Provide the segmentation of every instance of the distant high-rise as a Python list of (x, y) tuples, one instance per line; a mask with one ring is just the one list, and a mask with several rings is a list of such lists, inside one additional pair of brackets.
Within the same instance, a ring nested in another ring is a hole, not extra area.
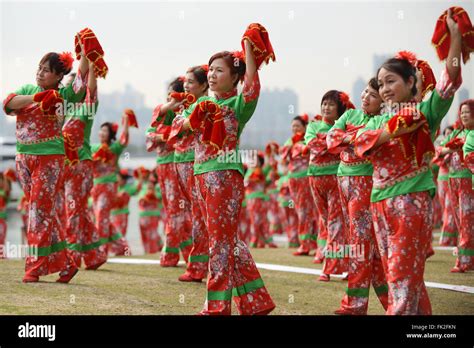
[(101, 94), (101, 98), (100, 103), (105, 108), (111, 108), (124, 109), (126, 108), (137, 109), (145, 107), (144, 101), (146, 97), (141, 93), (133, 88), (130, 84), (126, 84), (124, 92), (118, 91), (113, 92), (110, 94)]
[(91, 138), (92, 142), (98, 142), (98, 132), (102, 123), (107, 122), (116, 122), (120, 124), (119, 134), (121, 130), (121, 117), (124, 109), (129, 108), (134, 110), (140, 128), (138, 130), (134, 128), (130, 129), (130, 138), (128, 151), (133, 154), (137, 154), (141, 155), (146, 154), (145, 145), (145, 131), (151, 122), (152, 110), (144, 104), (145, 96), (130, 85), (126, 83), (124, 91), (116, 91), (109, 94), (100, 92), (99, 97), (99, 105), (97, 114), (93, 126)]
[(368, 81), (364, 80), (362, 77), (358, 77), (356, 81), (354, 82), (351, 95), (350, 94), (350, 98), (353, 103), (356, 107), (356, 108), (360, 108), (361, 106), (361, 99), (360, 97), (366, 86)]
[[(271, 90), (265, 89), (261, 92), (256, 110), (251, 119), (246, 126), (242, 135), (241, 144), (242, 148), (262, 149), (270, 141), (276, 141), (281, 144), (290, 137), (291, 129), (290, 131), (291, 120), (298, 115), (298, 96), (292, 89), (286, 88), (282, 90), (278, 89)], [(309, 114), (310, 118), (315, 115)]]
[(457, 98), (458, 104), (460, 104), (464, 101), (468, 99), (469, 99), (469, 90), (463, 87), (462, 89), (461, 87), (457, 93)]

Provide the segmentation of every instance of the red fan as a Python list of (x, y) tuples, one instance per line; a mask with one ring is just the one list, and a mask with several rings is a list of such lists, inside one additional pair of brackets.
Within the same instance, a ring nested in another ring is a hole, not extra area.
[(189, 106), (195, 102), (196, 102), (196, 97), (192, 94), (188, 93), (184, 93), (174, 92), (170, 94), (170, 97), (178, 101), (186, 100), (183, 106), (187, 109)]
[[(469, 60), (471, 52), (474, 51), (474, 29), (467, 13), (462, 7), (451, 7), (452, 16), (454, 20), (458, 25), (462, 38), (461, 50), (463, 62), (465, 63)], [(438, 19), (434, 31), (431, 42), (435, 47), (438, 56), (440, 60), (446, 59), (448, 55), (450, 44), (450, 34), (447, 25), (447, 19), (448, 11), (446, 10)]]
[(128, 119), (129, 127), (134, 127), (138, 129), (139, 128), (136, 116), (133, 110), (131, 109), (125, 109), (124, 112)]
[(33, 98), (33, 101), (39, 104), (39, 106), (43, 114), (49, 116), (58, 116), (58, 107), (63, 103), (63, 99), (57, 90), (50, 89), (40, 92), (36, 93)]
[[(425, 124), (413, 132), (406, 133), (398, 137), (402, 144), (406, 158), (416, 157), (415, 158), (419, 167), (420, 166), (424, 156), (430, 153), (434, 154), (435, 150), (431, 137), (428, 125)], [(411, 107), (403, 109), (389, 120), (386, 125), (387, 130), (391, 135), (400, 128), (405, 128), (416, 127), (417, 123), (426, 119), (424, 115), (418, 110)]]
[(273, 48), (269, 38), (268, 32), (261, 24), (257, 23), (251, 23), (247, 28), (242, 38), (241, 44), (244, 51), (245, 51), (245, 46), (244, 41), (248, 40), (251, 45), (254, 56), (256, 60), (257, 68), (258, 69), (264, 61), (267, 65), (271, 59), (272, 60), (275, 61), (275, 56)]
[(10, 168), (9, 168), (5, 170), (3, 174), (6, 179), (12, 182), (16, 182), (17, 180), (16, 175), (14, 170)]
[(102, 161), (103, 163), (107, 163), (111, 162), (114, 158), (114, 155), (107, 144), (102, 144), (97, 152), (93, 154), (92, 159), (95, 161)]
[(192, 130), (199, 129), (202, 131), (202, 141), (214, 145), (217, 149), (221, 149), (227, 136), (227, 133), (224, 125), (223, 118), (219, 105), (209, 100), (206, 100), (199, 103), (192, 112), (189, 118), (190, 125)]
[(108, 67), (103, 57), (104, 53), (103, 49), (96, 36), (92, 30), (88, 28), (85, 28), (76, 35), (75, 40), (75, 46), (76, 58), (80, 60), (81, 54), (81, 48), (79, 43), (79, 39), (83, 47), (84, 53), (88, 60), (93, 63), (95, 73), (98, 77), (105, 78), (108, 72)]
[(59, 59), (66, 71), (67, 70), (71, 70), (73, 66), (74, 59), (71, 52), (61, 52), (63, 53), (59, 54)]
[(464, 146), (464, 140), (460, 138), (453, 138), (445, 144), (445, 147), (455, 150), (460, 149)]

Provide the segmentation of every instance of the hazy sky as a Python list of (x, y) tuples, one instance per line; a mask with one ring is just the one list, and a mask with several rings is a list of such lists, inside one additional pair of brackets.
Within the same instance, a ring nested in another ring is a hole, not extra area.
[[(294, 2), (279, 1), (251, 2), (247, 1), (219, 2), (158, 2), (113, 1), (13, 2), (0, 0), (1, 22), (1, 50), (0, 89), (2, 97), (22, 84), (33, 83), (38, 62), (44, 53), (51, 51), (73, 51), (74, 34), (84, 27), (91, 27), (100, 39), (106, 53), (105, 58), (110, 70), (106, 80), (100, 80), (99, 88), (105, 92), (121, 90), (127, 82), (146, 95), (146, 104), (151, 107), (162, 101), (165, 93), (165, 82), (177, 75), (182, 75), (189, 66), (206, 63), (210, 56), (217, 51), (239, 49), (241, 36), (249, 23), (258, 22), (267, 27), (278, 61), (261, 69), (262, 87), (277, 88), (291, 87), (299, 94), (299, 111), (319, 112), (320, 97), (329, 89), (341, 89), (351, 93), (353, 83), (359, 76), (368, 80), (374, 73), (373, 54), (391, 54), (402, 49), (411, 50), (431, 63), (437, 77), (444, 65), (438, 61), (430, 41), (437, 18), (448, 7), (454, 5), (464, 6), (474, 21), (474, 1), (318, 1)], [(463, 69), (464, 85), (474, 95), (473, 58)]]

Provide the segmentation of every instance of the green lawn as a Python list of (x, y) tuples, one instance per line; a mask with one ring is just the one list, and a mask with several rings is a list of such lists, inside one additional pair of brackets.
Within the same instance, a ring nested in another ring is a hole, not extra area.
[[(157, 265), (106, 264), (99, 271), (87, 271), (81, 270), (69, 285), (55, 283), (56, 275), (44, 277), (40, 283), (28, 284), (21, 283), (25, 263), (21, 260), (0, 260), (0, 314), (123, 314), (127, 315), (142, 314), (176, 314), (193, 315), (201, 310), (205, 296), (205, 283), (181, 283), (176, 279), (184, 270), (183, 266), (176, 268), (162, 268)], [(273, 314), (304, 314), (331, 315), (338, 307), (347, 283), (339, 279), (333, 279), (328, 283), (318, 282), (315, 276), (266, 270), (261, 270), (262, 277), (277, 306)], [(452, 284), (474, 286), (474, 272), (463, 274), (452, 274), (448, 272), (454, 263), (454, 258), (449, 251), (438, 251), (428, 261), (424, 280)], [(474, 314), (474, 295), (446, 290), (428, 288), (434, 314)], [(278, 249), (253, 249), (252, 253), (257, 262), (321, 269), (321, 265), (311, 264), (312, 257), (293, 257), (290, 249), (280, 248)], [(372, 290), (368, 314), (383, 314), (383, 310)], [(158, 259), (159, 255), (135, 257)]]

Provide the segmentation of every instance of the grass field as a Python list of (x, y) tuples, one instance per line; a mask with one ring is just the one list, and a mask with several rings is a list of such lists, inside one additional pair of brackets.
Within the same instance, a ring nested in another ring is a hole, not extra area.
[[(155, 315), (160, 314), (193, 315), (201, 310), (205, 296), (205, 283), (181, 283), (176, 279), (184, 270), (184, 266), (173, 268), (162, 268), (156, 265), (107, 264), (97, 271), (87, 271), (81, 270), (69, 285), (55, 283), (58, 274), (45, 277), (39, 283), (25, 284), (21, 283), (24, 267), (24, 260), (0, 260), (0, 314), (32, 315), (55, 314), (94, 314)], [(315, 276), (277, 271), (261, 270), (262, 277), (277, 306), (273, 314), (289, 315), (331, 315), (338, 307), (347, 283), (339, 279), (333, 279), (328, 283), (318, 282)], [(425, 275), (426, 281), (460, 285), (474, 286), (474, 272), (462, 274), (452, 274), (448, 272), (454, 263), (454, 257), (450, 251), (437, 251), (435, 255), (428, 260)], [(473, 315), (474, 311), (474, 295), (446, 290), (428, 288), (434, 314)], [(321, 269), (321, 265), (311, 264), (312, 257), (294, 257), (286, 247), (277, 249), (251, 249), (256, 262)], [(370, 293), (369, 314), (384, 314), (383, 310), (373, 291)], [(159, 255), (137, 256), (137, 258), (159, 259)]]

